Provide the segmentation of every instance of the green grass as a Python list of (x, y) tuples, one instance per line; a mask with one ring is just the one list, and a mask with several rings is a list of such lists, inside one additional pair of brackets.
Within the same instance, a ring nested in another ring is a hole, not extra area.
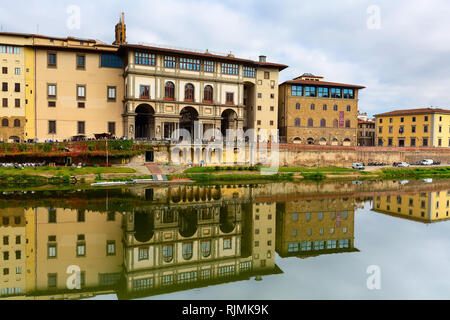
[(137, 172), (132, 168), (114, 167), (107, 168), (103, 167), (93, 167), (79, 168), (81, 169), (70, 167), (50, 167), (31, 168), (18, 169), (12, 168), (0, 168), (0, 175), (39, 175), (54, 176), (69, 175), (73, 176), (80, 175), (96, 174), (115, 173), (120, 173), (129, 174)]
[(279, 172), (292, 173), (313, 172), (321, 172), (325, 173), (334, 172), (358, 172), (358, 170), (351, 169), (339, 167), (321, 167), (317, 168), (297, 167), (281, 167), (280, 169), (279, 167)]
[(383, 169), (380, 174), (381, 177), (392, 179), (390, 178), (428, 178), (432, 177), (441, 178), (450, 178), (450, 167), (437, 167), (433, 168), (425, 168), (403, 169)]

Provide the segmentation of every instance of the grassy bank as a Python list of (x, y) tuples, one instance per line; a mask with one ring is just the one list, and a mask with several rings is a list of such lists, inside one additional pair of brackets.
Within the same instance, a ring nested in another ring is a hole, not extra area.
[(417, 168), (409, 169), (405, 168), (397, 169), (384, 169), (379, 173), (378, 173), (381, 178), (389, 179), (410, 178), (418, 179), (427, 178), (450, 178), (450, 167), (436, 167), (434, 168)]
[(244, 181), (248, 182), (257, 181), (265, 181), (269, 182), (278, 181), (293, 181), (293, 175), (291, 174), (260, 175), (258, 174), (222, 174), (218, 175), (204, 174), (184, 174), (182, 175), (176, 175), (168, 176), (169, 180), (173, 178), (180, 179), (189, 179), (195, 182), (201, 183), (224, 182), (231, 182)]
[(135, 170), (129, 168), (117, 167), (87, 167), (83, 168), (69, 167), (47, 167), (29, 168), (20, 169), (10, 168), (0, 168), (0, 175), (35, 175), (48, 176), (69, 175), (73, 176), (80, 175), (99, 174), (112, 173), (122, 173), (126, 174), (135, 173)]

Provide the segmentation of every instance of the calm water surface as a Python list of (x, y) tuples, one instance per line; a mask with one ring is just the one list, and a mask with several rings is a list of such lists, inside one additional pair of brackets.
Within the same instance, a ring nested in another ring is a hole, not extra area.
[[(450, 299), (450, 293), (450, 181), (340, 182), (294, 184), (191, 186), (74, 191), (1, 192), (0, 197), (0, 279), (1, 299), (283, 299)], [(370, 290), (366, 282), (371, 275), (367, 271), (370, 266), (379, 271), (380, 289)]]

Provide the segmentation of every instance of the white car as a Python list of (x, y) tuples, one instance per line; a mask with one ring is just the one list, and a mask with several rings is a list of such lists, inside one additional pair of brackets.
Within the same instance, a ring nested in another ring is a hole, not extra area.
[(409, 163), (405, 162), (402, 162), (398, 164), (398, 167), (410, 167)]
[(425, 159), (427, 160), (422, 160), (421, 163), (421, 165), (433, 165), (434, 163), (434, 161), (429, 159)]
[(365, 166), (363, 164), (359, 163), (354, 163), (352, 166), (353, 169), (360, 170), (365, 170)]

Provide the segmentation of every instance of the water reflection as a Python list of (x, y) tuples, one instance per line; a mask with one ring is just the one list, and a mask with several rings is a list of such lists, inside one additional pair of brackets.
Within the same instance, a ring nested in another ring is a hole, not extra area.
[[(191, 186), (145, 189), (122, 189), (72, 192), (38, 192), (30, 194), (4, 193), (0, 201), (0, 286), (2, 299), (82, 299), (99, 295), (112, 294), (120, 299), (133, 299), (240, 281), (261, 280), (266, 276), (276, 276), (284, 272), (275, 263), (291, 257), (304, 259), (332, 254), (358, 253), (355, 231), (355, 218), (359, 209), (369, 202), (375, 212), (426, 223), (448, 220), (450, 200), (449, 182), (425, 186), (382, 182), (383, 186), (373, 187), (372, 197), (361, 185), (353, 185), (353, 191), (338, 185), (334, 189), (327, 185), (299, 185), (291, 184), (216, 186)], [(73, 268), (80, 271), (78, 277), (74, 277)], [(74, 284), (79, 288), (71, 289)]]

